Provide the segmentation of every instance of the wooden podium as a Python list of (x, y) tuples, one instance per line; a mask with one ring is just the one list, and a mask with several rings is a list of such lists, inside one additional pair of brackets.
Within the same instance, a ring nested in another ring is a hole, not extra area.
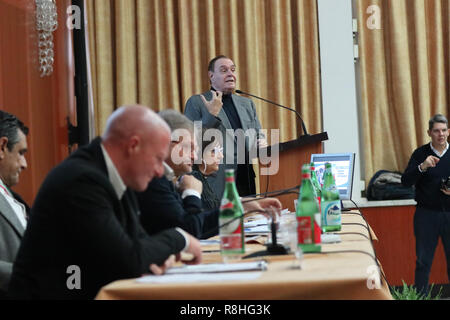
[[(260, 161), (260, 170), (259, 174), (260, 188), (260, 193), (268, 192), (290, 188), (301, 184), (301, 168), (303, 164), (310, 163), (311, 154), (319, 153), (323, 153), (322, 141), (328, 140), (328, 136), (327, 132), (311, 135), (303, 135), (296, 139), (268, 147), (267, 154), (271, 156), (271, 150), (278, 145), (279, 149), (279, 163), (278, 172), (273, 175), (264, 175), (260, 174), (262, 168), (270, 166), (270, 164), (264, 166)], [(298, 194), (288, 194), (278, 197), (283, 204), (284, 208), (288, 207), (290, 211), (294, 211), (294, 199), (298, 199)]]

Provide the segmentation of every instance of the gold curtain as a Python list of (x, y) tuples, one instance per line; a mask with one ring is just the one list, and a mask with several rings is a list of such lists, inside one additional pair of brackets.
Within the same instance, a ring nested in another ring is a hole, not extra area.
[[(450, 54), (450, 34), (449, 30), (450, 12), (449, 0), (356, 0), (359, 25), (359, 32), (361, 79), (361, 107), (366, 183), (380, 169), (393, 170), (403, 172), (414, 149), (430, 140), (427, 134), (428, 122), (432, 115), (440, 113), (448, 117), (450, 113)], [(369, 9), (370, 5), (376, 5), (380, 10), (380, 28), (376, 29), (376, 14)]]
[[(86, 1), (87, 8), (93, 89), (97, 134), (104, 129), (106, 120), (113, 110), (120, 105), (138, 103), (149, 106), (155, 111), (171, 108), (182, 112), (188, 97), (210, 89), (206, 66), (210, 59), (219, 54), (230, 56), (237, 66), (238, 88), (297, 109), (302, 115), (310, 133), (321, 132), (321, 118), (320, 73), (318, 39), (317, 7), (316, 0), (102, 0), (98, 1)], [(297, 137), (297, 126), (294, 114), (259, 101), (254, 100), (263, 129), (279, 128), (282, 142)]]

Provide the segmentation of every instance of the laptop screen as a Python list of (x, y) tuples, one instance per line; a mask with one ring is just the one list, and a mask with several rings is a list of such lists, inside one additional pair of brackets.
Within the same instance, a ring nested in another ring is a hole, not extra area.
[(320, 184), (323, 185), (323, 173), (325, 169), (325, 163), (329, 162), (332, 166), (332, 171), (335, 178), (337, 188), (339, 191), (341, 201), (342, 200), (350, 200), (352, 193), (352, 188), (354, 169), (354, 165), (355, 153), (343, 153), (339, 154), (311, 154), (311, 162), (314, 162), (316, 174)]

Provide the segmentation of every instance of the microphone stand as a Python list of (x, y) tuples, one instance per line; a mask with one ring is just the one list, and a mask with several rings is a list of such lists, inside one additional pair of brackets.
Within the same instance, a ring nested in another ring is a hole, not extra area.
[[(278, 223), (276, 220), (276, 214), (272, 214), (271, 233), (272, 243), (266, 245), (267, 249), (262, 251), (255, 252), (242, 258), (245, 259), (262, 256), (277, 255), (286, 255), (290, 253), (290, 249), (282, 245), (277, 243), (277, 227)], [(239, 216), (219, 226), (218, 229), (225, 226), (242, 217), (243, 216)], [(262, 212), (259, 210), (253, 210), (243, 214), (245, 216), (251, 213)]]
[(266, 102), (291, 111), (296, 113), (301, 122), (302, 128), (304, 135), (309, 136), (304, 122), (299, 112), (294, 109), (284, 106), (269, 100), (262, 98), (240, 90), (235, 90), (236, 93), (241, 94), (247, 95)]
[(255, 252), (244, 257), (242, 258), (245, 259), (262, 256), (281, 255), (286, 255), (290, 253), (290, 249), (281, 244), (277, 244), (277, 227), (279, 223), (275, 220), (276, 214), (273, 214), (271, 224), (271, 233), (272, 243), (266, 245), (267, 249), (261, 251)]

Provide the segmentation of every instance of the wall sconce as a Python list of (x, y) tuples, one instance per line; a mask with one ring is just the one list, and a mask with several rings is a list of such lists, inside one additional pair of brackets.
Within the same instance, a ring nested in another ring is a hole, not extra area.
[(38, 32), (38, 40), (39, 56), (38, 58), (40, 66), (39, 72), (41, 77), (50, 76), (53, 71), (54, 54), (53, 47), (54, 47), (53, 40), (53, 33), (57, 28), (58, 24), (57, 19), (57, 10), (55, 0), (35, 0), (36, 6), (36, 28)]

